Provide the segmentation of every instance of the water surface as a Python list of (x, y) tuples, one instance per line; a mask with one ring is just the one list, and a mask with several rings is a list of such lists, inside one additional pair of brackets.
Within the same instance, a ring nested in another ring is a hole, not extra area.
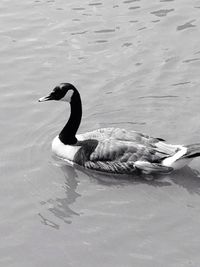
[(0, 219), (0, 265), (6, 267), (78, 266), (83, 267), (182, 266), (199, 266), (200, 230), (200, 196), (199, 159), (194, 160), (188, 168), (174, 174), (161, 177), (155, 181), (148, 181), (96, 174), (73, 169), (53, 157), (51, 153), (51, 141), (62, 127), (69, 115), (69, 108), (63, 103), (50, 103), (38, 104), (37, 99), (50, 91), (59, 82), (70, 82), (76, 85), (82, 96), (84, 111), (80, 132), (111, 126), (137, 130), (157, 137), (161, 137), (172, 143), (186, 144), (200, 142), (199, 98), (200, 38), (200, 5), (198, 1), (174, 0), (149, 1), (145, 0), (107, 1), (22, 0), (17, 2), (2, 0), (0, 4), (0, 12), (1, 96), (0, 101), (1, 141)]

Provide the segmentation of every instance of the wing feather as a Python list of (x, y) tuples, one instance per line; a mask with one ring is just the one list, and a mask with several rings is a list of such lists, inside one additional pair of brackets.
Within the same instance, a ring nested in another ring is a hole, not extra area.
[[(102, 171), (117, 173), (132, 173), (136, 171), (145, 173), (156, 172), (161, 172), (166, 173), (171, 171), (171, 168), (165, 167), (161, 165), (163, 159), (174, 155), (180, 148), (180, 146), (169, 145), (163, 142), (163, 139), (150, 137), (150, 136), (133, 131), (129, 131), (117, 128), (104, 128), (81, 135), (81, 142), (85, 144), (80, 150), (79, 154), (76, 157), (77, 163), (87, 168)], [(92, 149), (87, 150), (87, 145), (89, 141), (92, 142)], [(87, 154), (85, 157), (85, 150)]]
[(133, 163), (139, 160), (142, 161), (155, 162), (159, 162), (163, 156), (163, 154), (161, 158), (160, 156), (160, 152), (159, 154), (154, 148), (150, 146), (146, 146), (132, 142), (127, 142), (116, 140), (109, 140), (111, 139), (107, 140), (99, 141), (98, 144), (94, 150), (90, 155), (88, 159), (88, 161), (95, 162), (119, 162), (125, 164), (125, 163), (129, 164), (129, 162), (132, 167)]
[(112, 173), (116, 173), (129, 174), (135, 172), (135, 168), (133, 163), (129, 162), (119, 162), (107, 161), (103, 162), (99, 161), (93, 162), (94, 161), (89, 161), (85, 163), (85, 167), (91, 169), (99, 171), (103, 171)]

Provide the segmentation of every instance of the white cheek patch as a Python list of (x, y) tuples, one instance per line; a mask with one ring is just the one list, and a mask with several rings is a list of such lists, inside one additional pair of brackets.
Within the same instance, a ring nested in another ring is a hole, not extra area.
[(74, 92), (73, 90), (68, 90), (66, 94), (61, 100), (62, 101), (70, 102), (71, 100), (71, 98)]

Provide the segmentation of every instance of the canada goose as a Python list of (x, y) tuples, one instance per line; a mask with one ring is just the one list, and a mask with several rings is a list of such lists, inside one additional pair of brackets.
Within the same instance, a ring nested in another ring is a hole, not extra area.
[(153, 173), (168, 173), (174, 170), (179, 169), (185, 166), (194, 158), (200, 156), (200, 144), (186, 145), (173, 145), (165, 143), (165, 140), (158, 138), (154, 138), (144, 134), (134, 131), (128, 131), (124, 129), (116, 128), (104, 128), (92, 131), (82, 134), (76, 134), (80, 124), (82, 115), (82, 105), (80, 95), (77, 89), (71, 83), (61, 83), (59, 86), (55, 87), (51, 93), (47, 96), (39, 99), (39, 102), (53, 100), (69, 102), (71, 107), (71, 113), (68, 121), (58, 136), (53, 139), (52, 146), (53, 152), (59, 157), (63, 159), (82, 166), (85, 168), (100, 171), (115, 173), (127, 174), (142, 173), (146, 174)]

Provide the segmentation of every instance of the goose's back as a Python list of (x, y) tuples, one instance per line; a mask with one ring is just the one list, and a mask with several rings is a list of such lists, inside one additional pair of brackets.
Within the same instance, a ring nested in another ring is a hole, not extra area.
[(111, 139), (124, 141), (135, 142), (139, 144), (143, 144), (147, 145), (149, 143), (154, 143), (160, 141), (164, 141), (163, 139), (159, 138), (154, 138), (148, 135), (135, 131), (129, 131), (125, 129), (119, 128), (102, 128), (96, 130), (79, 135), (80, 139), (83, 140), (93, 139), (101, 141), (106, 139), (111, 140)]
[(82, 135), (82, 145), (80, 149), (75, 157), (75, 162), (78, 164), (88, 168), (110, 172), (127, 173), (132, 173), (135, 169), (136, 163), (141, 166), (141, 162), (152, 164), (160, 164), (163, 159), (174, 154), (177, 149), (177, 147), (170, 145), (165, 144), (162, 140), (163, 139), (155, 138), (140, 133), (117, 128), (118, 129), (110, 128), (104, 128)]

